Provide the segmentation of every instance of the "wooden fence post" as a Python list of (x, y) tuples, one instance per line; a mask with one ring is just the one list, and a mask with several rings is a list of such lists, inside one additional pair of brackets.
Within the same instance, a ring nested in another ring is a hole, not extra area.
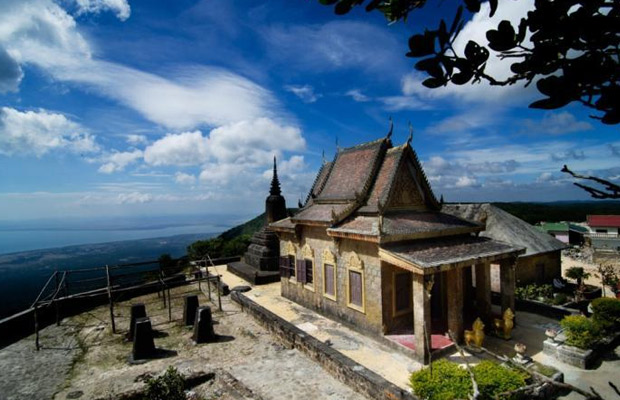
[(114, 311), (112, 293), (111, 283), (111, 279), (109, 271), (109, 267), (107, 264), (106, 267), (107, 289), (109, 301), (109, 306), (111, 322), (112, 330), (113, 334), (117, 333), (116, 332), (115, 326)]

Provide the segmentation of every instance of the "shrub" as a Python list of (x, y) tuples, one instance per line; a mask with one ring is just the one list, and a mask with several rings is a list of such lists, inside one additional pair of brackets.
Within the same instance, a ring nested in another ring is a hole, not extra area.
[(594, 321), (603, 329), (609, 331), (620, 325), (620, 299), (603, 297), (593, 300), (591, 303)]
[[(446, 360), (433, 361), (433, 376), (431, 377), (429, 368), (411, 373), (410, 384), (416, 396), (424, 399), (435, 400), (461, 399), (468, 398), (473, 392), (473, 386), (468, 372), (457, 364)], [(480, 393), (479, 399), (484, 400), (494, 399), (500, 393), (516, 389), (525, 385), (527, 376), (491, 361), (483, 361), (472, 368)], [(519, 397), (514, 395), (513, 399)]]
[(568, 300), (568, 299), (567, 295), (563, 293), (558, 293), (553, 299), (553, 304), (556, 305), (560, 305), (565, 304)]
[(560, 323), (565, 332), (567, 338), (566, 343), (581, 349), (588, 349), (592, 347), (594, 343), (601, 338), (601, 331), (599, 326), (592, 320), (580, 315), (565, 316)]
[(433, 375), (431, 376), (429, 368), (414, 372), (410, 375), (410, 384), (415, 394), (420, 398), (432, 400), (445, 400), (459, 398), (468, 398), (472, 391), (472, 387), (469, 375), (467, 371), (461, 368), (456, 364), (443, 359), (432, 363)]
[(145, 394), (142, 399), (145, 400), (185, 400), (186, 396), (184, 392), (185, 383), (182, 377), (174, 367), (170, 366), (162, 376), (155, 378), (149, 378), (146, 382), (147, 389)]
[(552, 285), (548, 284), (544, 284), (536, 287), (537, 296), (540, 297), (549, 298), (553, 298), (553, 289)]
[[(503, 366), (491, 361), (483, 361), (473, 367), (474, 375), (479, 388), (480, 394), (479, 399), (484, 400), (489, 400), (494, 399), (496, 395), (508, 391), (514, 390), (525, 385), (525, 381), (528, 376)], [(519, 396), (507, 397), (513, 399)]]

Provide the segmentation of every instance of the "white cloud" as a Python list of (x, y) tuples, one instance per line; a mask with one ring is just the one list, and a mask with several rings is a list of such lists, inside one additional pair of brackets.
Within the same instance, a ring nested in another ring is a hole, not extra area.
[(86, 132), (83, 127), (67, 118), (62, 114), (50, 112), (46, 110), (29, 111), (23, 112), (7, 107), (1, 107), (0, 112), (0, 154), (9, 155), (34, 155), (39, 157), (51, 151), (63, 150), (75, 153), (97, 152), (99, 148), (93, 136)]
[[(203, 183), (223, 185), (227, 184), (234, 178), (242, 177), (243, 178), (247, 178), (248, 174), (242, 174), (245, 170), (244, 166), (239, 164), (221, 163), (220, 164), (214, 163), (210, 163), (204, 167), (199, 176), (199, 180)], [(242, 182), (236, 181), (236, 185)]]
[(466, 176), (463, 176), (459, 177), (454, 185), (456, 186), (454, 187), (461, 188), (478, 186), (478, 183), (476, 179), (472, 177)]
[(125, 167), (137, 161), (142, 158), (143, 154), (142, 150), (136, 150), (129, 152), (114, 152), (110, 154), (103, 156), (101, 160), (105, 162), (98, 170), (99, 172), (108, 174), (121, 171), (125, 169)]
[(121, 193), (117, 195), (117, 200), (119, 204), (140, 204), (147, 203), (153, 201), (153, 197), (151, 194), (138, 192), (131, 192), (129, 193)]
[(305, 149), (306, 143), (299, 128), (292, 126), (282, 125), (268, 118), (260, 118), (252, 121), (243, 121), (218, 127), (210, 132), (209, 143), (211, 155), (220, 162), (248, 164), (253, 165), (263, 165), (269, 163), (274, 155), (278, 155), (283, 151), (300, 151)]
[(203, 136), (200, 131), (195, 131), (191, 132), (186, 132), (178, 134), (170, 134), (156, 141), (144, 150), (144, 159), (147, 164), (159, 166), (162, 165), (175, 165), (180, 166), (197, 165), (206, 162), (208, 155), (208, 138)]
[(529, 134), (541, 134), (560, 135), (570, 133), (590, 130), (594, 129), (590, 123), (583, 121), (578, 121), (572, 113), (566, 111), (553, 113), (553, 112), (546, 113), (540, 121), (535, 121), (530, 119), (524, 120), (524, 127), (523, 131)]
[(315, 72), (354, 68), (360, 68), (367, 71), (379, 71), (404, 69), (406, 65), (401, 43), (383, 29), (367, 23), (353, 21), (335, 20), (322, 25), (290, 26), (274, 26), (262, 31), (263, 37), (268, 43), (267, 47), (272, 58), (278, 62), (285, 63), (295, 69), (311, 70)]
[(144, 135), (132, 134), (126, 135), (126, 139), (127, 143), (134, 146), (148, 144), (148, 140), (146, 136)]
[(304, 103), (312, 103), (317, 102), (318, 98), (322, 97), (322, 94), (318, 94), (314, 92), (314, 88), (309, 85), (287, 85), (283, 88), (288, 91), (294, 94), (301, 99)]
[(419, 98), (412, 96), (389, 96), (385, 97), (379, 97), (378, 100), (383, 103), (384, 107), (387, 111), (398, 111), (409, 110), (413, 111), (420, 110), (427, 110), (433, 108), (428, 102), (421, 101)]
[(89, 13), (99, 13), (105, 11), (110, 11), (115, 12), (117, 17), (122, 21), (127, 20), (130, 16), (131, 10), (127, 0), (75, 0), (78, 7), (78, 14)]
[[(166, 77), (140, 71), (117, 63), (107, 62), (93, 57), (90, 45), (77, 28), (75, 19), (57, 4), (50, 0), (25, 0), (21, 1), (10, 1), (0, 6), (0, 46), (5, 48), (12, 61), (19, 65), (30, 64), (39, 67), (56, 80), (87, 87), (102, 95), (115, 100), (137, 111), (149, 120), (172, 129), (192, 129), (200, 125), (214, 126), (261, 117), (275, 117), (280, 107), (268, 90), (243, 77), (220, 68), (206, 67), (182, 67)], [(108, 8), (123, 3), (106, 1), (104, 5)], [(95, 3), (87, 0), (86, 5)], [(5, 59), (3, 64), (8, 65)]]
[(359, 102), (367, 102), (371, 100), (368, 96), (364, 94), (361, 90), (357, 89), (353, 89), (346, 92), (345, 95), (351, 97), (354, 101)]
[(196, 179), (195, 175), (179, 172), (177, 172), (175, 176), (175, 182), (179, 184), (186, 185), (191, 185), (195, 183)]

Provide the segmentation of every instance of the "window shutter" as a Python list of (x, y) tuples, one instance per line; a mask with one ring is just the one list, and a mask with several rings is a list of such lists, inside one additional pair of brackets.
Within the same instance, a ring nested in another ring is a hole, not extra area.
[(306, 265), (305, 260), (301, 259), (303, 260), (297, 260), (297, 278), (299, 282), (306, 283)]
[(289, 262), (288, 256), (284, 256), (279, 258), (280, 264), (280, 276), (286, 278), (290, 277)]
[(363, 307), (362, 292), (362, 278), (361, 273), (353, 271), (349, 271), (350, 296), (350, 303), (358, 306)]
[(312, 260), (305, 259), (305, 266), (306, 278), (305, 283), (313, 283), (313, 264)]
[(335, 291), (334, 276), (335, 275), (334, 266), (330, 264), (325, 264), (325, 288), (324, 290), (326, 294), (331, 295), (335, 295)]

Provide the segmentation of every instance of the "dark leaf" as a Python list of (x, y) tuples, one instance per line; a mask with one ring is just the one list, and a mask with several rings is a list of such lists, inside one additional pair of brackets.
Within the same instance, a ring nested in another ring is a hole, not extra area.
[(424, 35), (417, 34), (410, 37), (409, 41), (409, 45), (410, 51), (407, 55), (409, 57), (421, 57), (429, 55), (434, 53), (434, 46), (435, 32), (431, 31), (426, 31)]
[(440, 48), (443, 49), (448, 41), (449, 40), (449, 36), (448, 34), (446, 25), (444, 20), (442, 19), (440, 23), (440, 26), (437, 32), (438, 32), (438, 36)]
[(339, 0), (319, 0), (320, 3), (324, 5), (331, 5), (337, 2)]
[(493, 17), (497, 9), (498, 5), (498, 0), (489, 0), (490, 8), (490, 17)]
[(445, 81), (440, 79), (434, 78), (429, 78), (425, 80), (422, 83), (425, 87), (433, 89), (444, 85)]
[(474, 73), (470, 70), (466, 70), (452, 75), (451, 82), (457, 85), (462, 85), (470, 81)]
[(480, 7), (481, 3), (479, 0), (464, 0), (465, 5), (469, 12), (476, 13), (480, 11)]
[(515, 39), (515, 33), (514, 29), (509, 21), (505, 20), (500, 22), (497, 30), (491, 30), (487, 31), (486, 36), (489, 42), (489, 46), (494, 50), (499, 51), (505, 51), (514, 48), (516, 44)]
[(488, 50), (485, 48), (480, 46), (475, 42), (470, 40), (467, 44), (464, 53), (467, 59), (475, 66), (477, 66), (487, 61), (489, 54)]
[(352, 1), (350, 0), (342, 0), (338, 3), (337, 3), (334, 10), (337, 15), (342, 15), (346, 14), (351, 11), (352, 7)]
[(620, 110), (616, 109), (608, 112), (602, 117), (601, 121), (605, 124), (610, 124), (608, 125), (615, 124), (619, 124), (620, 122)]
[(529, 108), (546, 109), (555, 109), (563, 107), (573, 101), (569, 98), (563, 97), (555, 97), (553, 98), (548, 98), (539, 100), (534, 102), (529, 105)]
[(551, 76), (546, 78), (540, 79), (536, 84), (539, 91), (543, 94), (548, 96), (552, 96), (561, 91), (565, 80), (557, 76)]
[(453, 36), (455, 34), (457, 26), (458, 26), (459, 22), (461, 19), (463, 11), (463, 7), (461, 6), (459, 6), (456, 14), (450, 29), (449, 36)]
[(524, 18), (522, 18), (519, 25), (518, 30), (518, 32), (516, 38), (516, 43), (520, 43), (524, 40), (527, 29), (527, 20)]

